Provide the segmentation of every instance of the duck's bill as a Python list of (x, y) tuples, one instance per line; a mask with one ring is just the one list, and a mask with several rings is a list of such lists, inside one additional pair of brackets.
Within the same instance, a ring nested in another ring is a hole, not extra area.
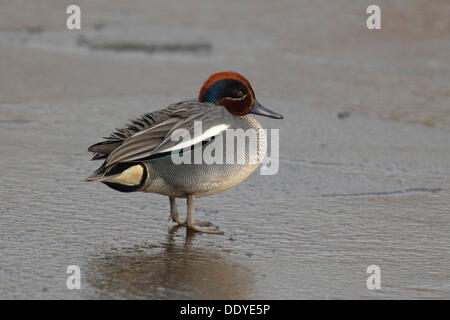
[(276, 119), (283, 119), (283, 116), (263, 106), (255, 99), (255, 101), (250, 113), (254, 114), (268, 117)]

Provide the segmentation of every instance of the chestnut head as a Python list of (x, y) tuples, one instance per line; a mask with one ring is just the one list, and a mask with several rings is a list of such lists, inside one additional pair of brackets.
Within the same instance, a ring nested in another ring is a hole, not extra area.
[(226, 108), (231, 114), (238, 116), (243, 116), (250, 113), (277, 119), (283, 119), (283, 116), (262, 106), (256, 99), (254, 92), (248, 80), (238, 73), (232, 72), (219, 72), (210, 76), (203, 85), (200, 91), (199, 97), (199, 101), (212, 103)]

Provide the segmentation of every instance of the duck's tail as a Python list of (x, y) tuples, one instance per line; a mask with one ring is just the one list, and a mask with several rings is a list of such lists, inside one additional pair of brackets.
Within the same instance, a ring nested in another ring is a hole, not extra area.
[(116, 190), (124, 192), (131, 192), (140, 190), (148, 179), (148, 171), (146, 167), (143, 163), (130, 162), (128, 163), (119, 163), (107, 168), (103, 165), (84, 180), (89, 182), (92, 181), (96, 181), (101, 182)]

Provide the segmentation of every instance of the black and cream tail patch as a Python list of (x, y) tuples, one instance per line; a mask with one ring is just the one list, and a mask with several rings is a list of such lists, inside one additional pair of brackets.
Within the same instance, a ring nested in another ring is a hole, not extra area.
[(136, 186), (140, 184), (145, 170), (144, 166), (140, 164), (130, 167), (121, 173), (119, 174), (114, 175), (102, 181), (104, 182), (120, 184), (126, 186)]
[(97, 180), (118, 191), (125, 192), (129, 192), (138, 191), (145, 183), (147, 179), (148, 175), (147, 169), (144, 164), (138, 163), (119, 163), (112, 168), (105, 176)]

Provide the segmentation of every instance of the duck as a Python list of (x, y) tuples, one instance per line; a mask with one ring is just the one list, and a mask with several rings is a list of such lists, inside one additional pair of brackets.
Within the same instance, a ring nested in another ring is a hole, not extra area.
[[(196, 100), (187, 100), (174, 103), (163, 109), (143, 114), (122, 127), (116, 129), (101, 141), (90, 146), (87, 151), (94, 153), (91, 160), (104, 160), (101, 166), (84, 180), (89, 182), (98, 181), (115, 190), (122, 192), (143, 192), (160, 194), (169, 197), (170, 207), (169, 219), (181, 226), (185, 226), (189, 232), (224, 234), (219, 227), (207, 221), (198, 221), (194, 219), (194, 199), (219, 193), (231, 188), (246, 179), (260, 164), (265, 156), (267, 143), (264, 130), (252, 114), (282, 120), (283, 116), (265, 107), (259, 103), (248, 80), (238, 72), (226, 71), (212, 74), (203, 84)], [(187, 214), (185, 219), (180, 218), (176, 203), (176, 198), (187, 199)], [(230, 133), (253, 133), (253, 136), (239, 141), (227, 140)]]

